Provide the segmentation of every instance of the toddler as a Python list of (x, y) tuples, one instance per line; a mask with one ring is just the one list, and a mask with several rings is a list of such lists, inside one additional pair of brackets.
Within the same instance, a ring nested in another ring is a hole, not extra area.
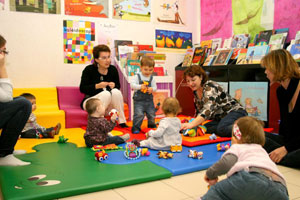
[(100, 145), (115, 144), (117, 145), (125, 142), (130, 139), (129, 133), (122, 136), (114, 136), (108, 132), (112, 131), (116, 124), (117, 113), (116, 115), (116, 113), (111, 116), (111, 120), (109, 122), (104, 116), (105, 112), (105, 108), (100, 100), (96, 98), (90, 98), (86, 103), (86, 110), (88, 113), (88, 121), (86, 133), (84, 135), (85, 142), (87, 147), (93, 147), (93, 145)]
[(140, 132), (142, 123), (145, 115), (146, 114), (148, 121), (148, 128), (156, 128), (155, 121), (155, 109), (153, 101), (153, 95), (152, 93), (156, 91), (157, 86), (152, 74), (154, 70), (154, 66), (155, 64), (153, 59), (144, 55), (141, 60), (141, 72), (136, 75), (131, 83), (131, 87), (134, 91), (133, 99), (134, 103), (134, 113), (133, 120), (132, 133), (136, 134)]
[(179, 103), (177, 99), (172, 97), (167, 97), (164, 101), (162, 105), (162, 109), (165, 115), (165, 118), (161, 119), (161, 120), (157, 129), (158, 130), (151, 130), (145, 135), (148, 137), (146, 140), (140, 141), (134, 140), (133, 143), (139, 147), (146, 147), (157, 150), (170, 150), (171, 145), (181, 145), (182, 143), (182, 138), (179, 132), (181, 127), (181, 123), (180, 119), (176, 117), (177, 115), (181, 110), (180, 104)]
[[(274, 162), (269, 157), (268, 153), (263, 148), (265, 141), (265, 137), (262, 122), (253, 117), (247, 116), (240, 118), (234, 123), (232, 133), (232, 146), (223, 155), (221, 159), (206, 171), (205, 180), (211, 186), (209, 190), (201, 199), (227, 200), (250, 199), (263, 199), (282, 200), (289, 199), (285, 181)], [(218, 176), (225, 174), (226, 172), (228, 178), (218, 182)]]
[(61, 124), (59, 123), (54, 127), (46, 128), (42, 126), (37, 123), (35, 114), (32, 112), (37, 109), (36, 102), (36, 97), (32, 94), (28, 93), (24, 93), (20, 95), (20, 96), (24, 97), (31, 102), (32, 106), (32, 111), (28, 120), (20, 136), (22, 137), (20, 138), (54, 138), (55, 135), (59, 134), (59, 132), (61, 128)]

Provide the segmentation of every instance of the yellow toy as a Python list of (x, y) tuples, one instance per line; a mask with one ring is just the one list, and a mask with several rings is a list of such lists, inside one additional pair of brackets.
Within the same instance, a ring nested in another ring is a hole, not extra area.
[(171, 153), (169, 153), (165, 151), (160, 151), (157, 153), (158, 157), (158, 158), (162, 158), (166, 159), (173, 158), (173, 154)]
[(171, 145), (170, 150), (173, 152), (182, 152), (182, 145), (178, 144), (179, 145)]
[(141, 89), (141, 92), (146, 93), (148, 91), (148, 87), (149, 83), (147, 81), (143, 81), (143, 85), (146, 85), (146, 88), (145, 89)]

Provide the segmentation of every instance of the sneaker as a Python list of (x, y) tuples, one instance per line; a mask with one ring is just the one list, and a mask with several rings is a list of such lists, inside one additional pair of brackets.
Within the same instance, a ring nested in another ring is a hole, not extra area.
[(51, 130), (48, 134), (48, 138), (54, 138), (56, 132), (54, 128), (53, 130)]
[(128, 127), (126, 123), (121, 123), (118, 125), (122, 128), (129, 128), (129, 125)]
[(55, 133), (55, 135), (58, 135), (61, 128), (61, 124), (59, 123), (54, 127)]
[(25, 154), (28, 152), (25, 150), (14, 150), (13, 153), (13, 155), (20, 155)]
[(130, 139), (130, 134), (126, 134), (121, 136), (120, 136), (125, 142)]

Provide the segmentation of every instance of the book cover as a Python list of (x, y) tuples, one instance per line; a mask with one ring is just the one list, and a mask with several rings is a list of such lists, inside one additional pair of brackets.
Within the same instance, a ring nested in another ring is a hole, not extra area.
[(284, 45), (287, 35), (286, 31), (285, 33), (281, 33), (272, 35), (269, 42), (270, 50), (271, 52), (271, 50), (282, 49)]
[(115, 47), (114, 45), (115, 49), (115, 55), (117, 59), (118, 61), (119, 59), (118, 46), (120, 46), (131, 45), (132, 43), (132, 41), (130, 40), (116, 40), (114, 41)]
[(296, 61), (300, 61), (300, 44), (293, 44), (291, 47), (291, 48), (290, 52), (293, 57)]
[(214, 38), (216, 39), (212, 39), (212, 50), (211, 54), (214, 55), (217, 49), (221, 47), (222, 45), (222, 38)]
[(235, 48), (233, 49), (232, 50), (232, 54), (230, 59), (237, 59), (241, 50), (241, 48)]
[(211, 66), (213, 62), (216, 57), (216, 55), (209, 55), (205, 60), (204, 64), (202, 65), (205, 66)]
[(231, 37), (226, 39), (225, 38), (224, 43), (222, 48), (226, 48), (227, 49), (231, 48), (231, 45), (233, 38)]
[(192, 61), (192, 64), (190, 65), (202, 65), (204, 61), (205, 57), (205, 49), (207, 48), (197, 47), (196, 46), (194, 53)]
[(232, 49), (227, 49), (225, 50), (220, 50), (218, 53), (217, 58), (216, 56), (214, 63), (213, 61), (213, 65), (227, 65), (229, 60), (231, 57), (232, 53)]
[(191, 66), (193, 56), (194, 52), (194, 48), (191, 48), (187, 49), (187, 50), (182, 63), (182, 67), (187, 67)]
[(203, 40), (205, 41), (201, 41), (200, 44), (201, 47), (203, 48), (207, 47), (205, 48), (211, 48), (212, 46), (212, 40)]
[(137, 74), (139, 71), (140, 73), (140, 60), (127, 60), (127, 64), (128, 76), (133, 76)]
[(246, 58), (248, 49), (247, 48), (243, 48), (239, 50), (241, 51), (240, 52), (238, 56), (236, 64), (247, 64)]
[(247, 48), (250, 37), (249, 34), (236, 34), (238, 35), (234, 35), (232, 40), (231, 47), (232, 48)]
[(160, 66), (156, 66), (154, 67), (153, 76), (164, 76), (165, 75), (164, 71), (164, 67)]
[(139, 53), (137, 52), (144, 51), (153, 51), (153, 45), (148, 45), (134, 44), (130, 44), (127, 46), (131, 46), (134, 47), (134, 52)]
[(277, 29), (275, 30), (275, 34), (284, 33), (288, 33), (289, 32), (289, 28), (280, 28), (282, 29)]
[(295, 36), (295, 44), (300, 44), (300, 30), (298, 31), (297, 32)]
[(268, 44), (269, 44), (269, 42), (271, 35), (273, 35), (275, 32), (275, 30), (264, 30), (266, 31), (261, 31), (258, 36), (256, 40), (256, 43), (254, 44), (259, 45), (263, 45), (261, 46)]
[(268, 45), (264, 45), (262, 46), (258, 46), (248, 47), (248, 49), (246, 59), (247, 64), (259, 64), (261, 59), (267, 54), (269, 50), (269, 46)]

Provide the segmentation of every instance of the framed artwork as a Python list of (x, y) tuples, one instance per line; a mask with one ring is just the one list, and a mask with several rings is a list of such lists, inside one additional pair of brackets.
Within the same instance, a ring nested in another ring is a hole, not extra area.
[(263, 121), (268, 121), (268, 82), (229, 82), (229, 94), (236, 99), (245, 107), (247, 112), (249, 116), (253, 116)]
[(66, 15), (83, 16), (95, 17), (108, 18), (108, 0), (65, 0), (65, 13)]
[(48, 14), (60, 14), (61, 12), (61, 1), (59, 0), (25, 0), (27, 1), (19, 0), (9, 0), (10, 11), (25, 12), (41, 13)]

